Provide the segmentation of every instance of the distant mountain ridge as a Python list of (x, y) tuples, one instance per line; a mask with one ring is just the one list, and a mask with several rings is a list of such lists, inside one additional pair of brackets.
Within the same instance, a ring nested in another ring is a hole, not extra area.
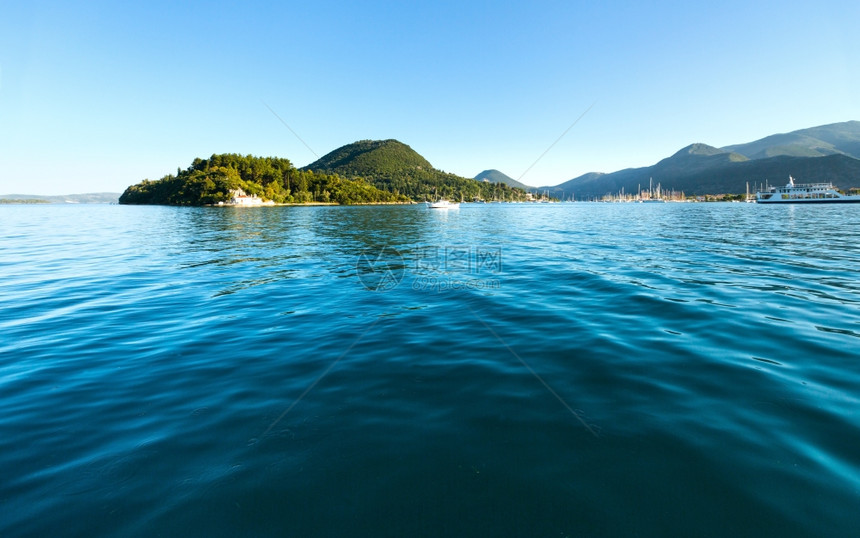
[(649, 167), (627, 169), (608, 174), (589, 173), (553, 187), (542, 187), (552, 196), (562, 199), (584, 199), (619, 193), (635, 194), (641, 189), (647, 191), (650, 184), (659, 185), (665, 191), (671, 190), (682, 192), (687, 196), (696, 195), (745, 192), (747, 182), (753, 188), (768, 181), (771, 185), (781, 185), (786, 183), (790, 174), (802, 182), (832, 182), (844, 190), (860, 187), (860, 160), (838, 154), (822, 157), (803, 157), (781, 156), (762, 159), (735, 160), (730, 152), (713, 155), (675, 155)]
[(96, 204), (104, 204), (117, 203), (121, 193), (101, 192), (103, 193), (87, 193), (63, 195), (42, 195), (20, 194), (8, 194), (0, 195), (0, 199), (11, 200), (39, 200), (51, 203), (73, 203)]
[(860, 160), (860, 121), (848, 121), (793, 131), (789, 133), (775, 134), (752, 142), (727, 146), (721, 149), (726, 151), (739, 153), (751, 159), (761, 159), (781, 155), (803, 157), (817, 157), (837, 154), (841, 154)]
[(671, 156), (660, 161), (651, 168), (656, 172), (668, 175), (688, 173), (692, 173), (733, 163), (747, 161), (748, 158), (738, 153), (729, 152), (701, 143), (695, 143), (680, 150)]
[(687, 195), (697, 195), (745, 192), (747, 182), (752, 188), (759, 183), (784, 184), (790, 174), (802, 182), (831, 182), (844, 190), (860, 187), (860, 121), (849, 121), (774, 135), (752, 142), (718, 148), (700, 143), (690, 145), (651, 166), (621, 170), (610, 173), (588, 173), (555, 186), (539, 187), (536, 191), (549, 191), (550, 195), (562, 199), (585, 199), (620, 193), (636, 194), (639, 189), (647, 190), (650, 183), (660, 184), (663, 190), (683, 191)]
[(534, 189), (534, 187), (529, 186), (511, 178), (505, 174), (495, 169), (489, 169), (481, 172), (473, 178), (476, 180), (481, 181), (485, 180), (491, 183), (498, 184), (504, 184), (510, 187), (514, 187), (529, 191)]

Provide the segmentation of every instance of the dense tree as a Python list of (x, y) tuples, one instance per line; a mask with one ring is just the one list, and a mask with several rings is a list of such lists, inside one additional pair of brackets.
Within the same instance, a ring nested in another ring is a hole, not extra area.
[(207, 159), (196, 158), (188, 168), (155, 181), (147, 180), (129, 187), (120, 198), (120, 204), (204, 205), (227, 201), (231, 190), (241, 189), (250, 194), (279, 203), (306, 203), (315, 202), (349, 204), (427, 200), (442, 196), (455, 201), (475, 199), (512, 201), (525, 199), (526, 194), (523, 190), (462, 177), (435, 169), (429, 162), (407, 145), (395, 140), (374, 141), (364, 140), (337, 149), (304, 169), (296, 169), (288, 159), (234, 154), (216, 154)]
[(196, 158), (186, 170), (178, 170), (176, 175), (170, 174), (156, 181), (145, 180), (138, 184), (128, 187), (119, 200), (121, 204), (204, 205), (230, 200), (232, 190), (241, 189), (250, 194), (279, 203), (333, 202), (345, 204), (403, 201), (407, 199), (378, 189), (361, 179), (347, 179), (334, 174), (327, 174), (293, 168), (289, 160), (280, 158), (245, 156), (234, 154), (216, 154), (207, 159)]
[(512, 201), (525, 199), (526, 194), (523, 190), (462, 177), (435, 169), (429, 162), (407, 145), (395, 140), (362, 140), (336, 149), (305, 168), (348, 177), (362, 178), (374, 186), (398, 196), (406, 196), (413, 200), (419, 201), (443, 196), (453, 200), (471, 200), (475, 198)]

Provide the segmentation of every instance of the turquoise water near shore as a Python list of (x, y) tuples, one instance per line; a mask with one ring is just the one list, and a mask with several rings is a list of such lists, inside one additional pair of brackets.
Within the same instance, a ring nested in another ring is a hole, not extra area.
[(0, 207), (0, 535), (108, 535), (477, 536), (856, 535), (860, 487), (860, 210), (850, 206), (762, 206), (751, 204), (463, 205), (459, 210), (431, 211), (422, 206), (199, 208), (61, 205)]

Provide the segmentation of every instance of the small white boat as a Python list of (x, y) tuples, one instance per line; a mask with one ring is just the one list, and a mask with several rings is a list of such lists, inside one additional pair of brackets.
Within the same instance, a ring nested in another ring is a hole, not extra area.
[(782, 187), (772, 187), (767, 190), (756, 192), (756, 202), (765, 204), (772, 203), (860, 203), (860, 195), (845, 195), (837, 191), (832, 183), (795, 184), (793, 177), (789, 176), (789, 183)]
[(458, 209), (460, 205), (458, 202), (451, 202), (447, 200), (441, 199), (439, 201), (433, 202), (428, 203), (428, 208), (433, 209)]

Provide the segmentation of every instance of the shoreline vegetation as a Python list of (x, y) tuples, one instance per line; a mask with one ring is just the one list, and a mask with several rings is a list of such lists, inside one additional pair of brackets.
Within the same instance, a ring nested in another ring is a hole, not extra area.
[[(301, 169), (295, 168), (288, 159), (234, 154), (215, 154), (207, 159), (196, 158), (188, 168), (153, 181), (148, 179), (128, 187), (118, 200), (120, 204), (145, 205), (210, 206), (411, 204), (441, 197), (453, 200), (477, 200), (524, 201), (529, 197), (524, 190), (462, 177), (437, 170), (408, 146), (395, 140), (361, 141), (337, 149), (311, 165)], [(254, 203), (246, 204), (244, 197), (251, 197)]]
[(413, 201), (395, 201), (391, 202), (362, 202), (350, 204), (341, 204), (334, 202), (296, 202), (274, 203), (267, 203), (256, 205), (245, 205), (229, 203), (217, 204), (205, 204), (205, 207), (222, 207), (226, 208), (241, 207), (304, 207), (327, 206), (339, 206), (343, 205), (364, 206), (395, 205), (414, 205), (422, 203)]
[(229, 204), (235, 190), (276, 203), (324, 203), (345, 204), (406, 200), (400, 196), (377, 189), (365, 180), (345, 178), (335, 175), (298, 170), (286, 158), (243, 156), (236, 154), (216, 154), (207, 159), (196, 158), (189, 167), (155, 181), (147, 179), (126, 189), (119, 199), (119, 204), (174, 205), (199, 206)]
[[(188, 168), (154, 181), (148, 179), (127, 188), (119, 199), (120, 204), (199, 206), (233, 206), (246, 205), (234, 195), (238, 192), (255, 199), (253, 205), (332, 205), (407, 204), (424, 201), (439, 196), (457, 200), (471, 200), (493, 195), (506, 201), (522, 201), (528, 196), (523, 190), (480, 182), (439, 171), (433, 168), (408, 146), (394, 140), (357, 142), (338, 149), (338, 168), (318, 166), (322, 160), (309, 167), (298, 169), (287, 159), (275, 157), (259, 157), (230, 153), (213, 155), (207, 159), (196, 158)], [(361, 169), (343, 167), (346, 162), (365, 162), (370, 156), (374, 166)], [(257, 198), (265, 204), (256, 203)]]

